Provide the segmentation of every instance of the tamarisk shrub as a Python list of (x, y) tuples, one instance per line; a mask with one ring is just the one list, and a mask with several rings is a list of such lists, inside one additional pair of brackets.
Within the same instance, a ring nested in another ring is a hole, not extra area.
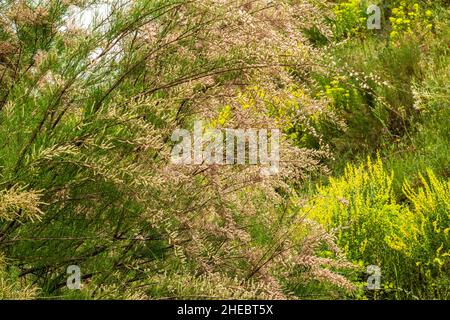
[[(353, 287), (345, 278), (333, 272), (333, 268), (348, 266), (336, 248), (333, 259), (317, 259), (314, 248), (332, 245), (330, 235), (307, 223), (290, 204), (295, 197), (290, 181), (299, 181), (312, 172), (325, 171), (319, 160), (327, 156), (326, 149), (310, 150), (296, 148), (283, 136), (280, 175), (265, 177), (260, 175), (260, 166), (177, 166), (170, 163), (171, 134), (178, 127), (190, 128), (195, 119), (213, 121), (229, 105), (228, 120), (215, 123), (233, 128), (276, 128), (282, 124), (283, 117), (272, 117), (265, 98), (284, 94), (294, 80), (287, 67), (295, 65), (306, 72), (313, 63), (314, 52), (296, 32), (303, 22), (297, 15), (314, 7), (304, 1), (222, 1), (148, 0), (99, 2), (95, 1), (21, 1), (2, 2), (0, 14), (0, 199), (0, 249), (23, 283), (39, 287), (42, 295), (64, 294), (89, 298), (214, 297), (253, 298), (280, 298), (293, 297), (286, 284), (301, 279), (327, 281), (349, 290)], [(67, 265), (80, 266), (82, 278), (81, 292), (70, 292), (65, 286)], [(238, 98), (255, 82), (264, 87), (265, 96), (254, 96), (252, 108), (244, 107)], [(320, 102), (306, 98), (297, 111), (321, 107)]]

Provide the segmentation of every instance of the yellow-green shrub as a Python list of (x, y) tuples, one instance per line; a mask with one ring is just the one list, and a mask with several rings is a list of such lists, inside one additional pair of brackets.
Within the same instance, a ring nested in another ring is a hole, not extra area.
[(6, 259), (2, 253), (0, 253), (0, 300), (26, 300), (33, 299), (37, 296), (38, 288), (32, 285), (28, 285), (24, 279), (19, 280), (19, 273), (16, 268), (7, 268)]
[[(366, 165), (358, 167), (348, 166), (343, 176), (339, 178), (331, 178), (328, 185), (318, 187), (317, 193), (304, 209), (309, 215), (328, 229), (336, 232), (339, 246), (343, 248), (349, 260), (365, 265), (377, 265), (381, 268), (383, 285), (387, 288), (393, 288), (394, 295), (398, 298), (404, 298), (405, 294), (423, 297), (435, 296), (448, 296), (448, 291), (445, 287), (450, 269), (449, 258), (450, 187), (449, 182), (439, 181), (430, 169), (427, 173), (428, 179), (420, 175), (423, 187), (416, 191), (406, 182), (403, 191), (411, 203), (401, 203), (393, 191), (394, 173), (386, 171), (380, 159), (374, 162), (369, 159)], [(384, 294), (389, 294), (387, 289)]]
[(346, 87), (345, 89), (345, 84), (341, 83), (340, 79), (337, 77), (331, 81), (329, 85), (325, 85), (325, 95), (331, 102), (334, 107), (339, 108), (348, 108), (350, 104), (350, 92)]
[(362, 2), (359, 0), (348, 0), (337, 4), (333, 9), (335, 17), (335, 28), (334, 33), (337, 38), (350, 36), (361, 35), (366, 29), (366, 16)]
[[(414, 247), (414, 256), (417, 257), (416, 264), (420, 267), (426, 270), (426, 274), (427, 278), (432, 278), (441, 275), (450, 275), (450, 180), (446, 181), (440, 181), (433, 172), (430, 168), (427, 172), (427, 178), (420, 174), (420, 179), (422, 186), (417, 192), (407, 181), (404, 185), (403, 189), (414, 209), (416, 223), (418, 231), (418, 240)], [(422, 258), (428, 257), (427, 260)]]

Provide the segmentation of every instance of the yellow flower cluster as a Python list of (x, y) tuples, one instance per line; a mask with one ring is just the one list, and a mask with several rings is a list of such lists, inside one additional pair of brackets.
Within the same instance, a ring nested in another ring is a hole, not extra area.
[[(431, 170), (427, 170), (427, 177), (420, 175), (421, 187), (412, 187), (408, 182), (404, 183), (404, 195), (409, 200), (408, 204), (396, 198), (393, 189), (394, 173), (386, 170), (379, 158), (374, 162), (369, 159), (366, 163), (358, 167), (348, 166), (343, 177), (330, 179), (327, 185), (318, 187), (316, 196), (311, 199), (301, 211), (309, 217), (318, 222), (330, 231), (337, 230), (338, 243), (351, 261), (363, 261), (366, 265), (375, 263), (384, 268), (386, 280), (394, 280), (399, 283), (411, 280), (407, 278), (403, 279), (399, 277), (412, 272), (424, 272), (425, 278), (427, 273), (448, 274), (450, 262), (450, 181), (440, 181)], [(403, 270), (394, 270), (387, 268), (393, 265)]]
[(333, 10), (336, 18), (337, 33), (341, 35), (352, 35), (361, 34), (361, 32), (365, 30), (365, 26), (366, 18), (362, 9), (361, 2), (360, 0), (348, 0), (348, 1), (340, 3), (335, 6)]
[(225, 125), (232, 117), (232, 110), (230, 105), (225, 105), (220, 111), (216, 118), (212, 119), (212, 120), (209, 125), (210, 128), (217, 128), (225, 126)]
[(347, 108), (349, 106), (350, 102), (350, 91), (342, 86), (342, 85), (339, 80), (340, 79), (335, 79), (330, 82), (330, 84), (325, 86), (325, 93), (326, 97), (330, 99), (335, 106), (339, 106)]
[(418, 3), (410, 4), (405, 1), (401, 1), (399, 6), (392, 9), (392, 15), (389, 19), (392, 26), (392, 30), (390, 34), (392, 39), (396, 39), (405, 33), (410, 33), (425, 29), (426, 30), (431, 30), (433, 26), (432, 22), (432, 18), (433, 14), (431, 10), (423, 10)]

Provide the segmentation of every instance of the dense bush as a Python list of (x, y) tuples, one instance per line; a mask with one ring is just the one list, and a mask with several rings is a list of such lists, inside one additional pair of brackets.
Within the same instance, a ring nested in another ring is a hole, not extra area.
[[(251, 109), (238, 99), (252, 83), (261, 83), (268, 97), (282, 96), (291, 82), (287, 67), (303, 60), (306, 69), (312, 58), (311, 49), (283, 30), (298, 29), (301, 22), (294, 16), (307, 9), (281, 1), (275, 7), (265, 2), (144, 1), (120, 2), (103, 5), (96, 22), (86, 28), (71, 21), (95, 8), (94, 4), (65, 1), (9, 1), (2, 2), (0, 51), (2, 74), (0, 90), (0, 250), (4, 253), (11, 268), (23, 282), (40, 288), (39, 296), (58, 295), (87, 298), (216, 297), (252, 298), (278, 298), (291, 296), (285, 284), (298, 279), (328, 281), (346, 289), (353, 287), (346, 279), (322, 268), (335, 260), (315, 261), (315, 248), (320, 245), (331, 246), (332, 242), (326, 234), (316, 231), (317, 226), (305, 224), (296, 214), (285, 215), (283, 211), (295, 190), (285, 183), (286, 178), (300, 182), (307, 173), (324, 170), (319, 160), (325, 152), (295, 148), (285, 138), (283, 144), (283, 166), (278, 176), (268, 177), (260, 174), (261, 166), (178, 166), (170, 162), (171, 134), (178, 127), (191, 128), (193, 120), (201, 119), (213, 126), (271, 128), (279, 125), (261, 99), (255, 99)], [(70, 264), (81, 267), (83, 287), (80, 292), (66, 289), (66, 269)], [(308, 230), (303, 237), (291, 237), (293, 227)], [(348, 266), (336, 248), (336, 263)], [(284, 271), (298, 267), (302, 272), (289, 275)], [(307, 110), (315, 105), (313, 99), (299, 110)]]
[(419, 191), (415, 191), (407, 181), (404, 185), (404, 192), (409, 202), (400, 202), (392, 187), (395, 173), (387, 171), (379, 158), (374, 164), (370, 159), (365, 166), (356, 167), (348, 166), (343, 177), (331, 178), (328, 185), (319, 187), (317, 193), (304, 208), (304, 212), (337, 233), (337, 244), (343, 248), (348, 258), (355, 263), (361, 263), (365, 266), (376, 265), (381, 267), (384, 290), (381, 294), (386, 298), (392, 295), (398, 298), (448, 298), (448, 288), (450, 269), (450, 234), (450, 206), (450, 181), (440, 181), (430, 169), (425, 177), (421, 175)]

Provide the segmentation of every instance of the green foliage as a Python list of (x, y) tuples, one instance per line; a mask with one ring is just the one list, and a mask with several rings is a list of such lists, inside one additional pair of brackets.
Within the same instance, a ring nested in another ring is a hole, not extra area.
[[(333, 263), (333, 259), (310, 265), (303, 257), (315, 257), (314, 248), (325, 241), (322, 235), (305, 233), (303, 238), (292, 238), (290, 229), (304, 225), (298, 217), (280, 215), (280, 208), (295, 191), (283, 182), (286, 177), (299, 182), (306, 173), (320, 171), (323, 167), (316, 159), (321, 153), (293, 147), (286, 143), (287, 167), (280, 176), (266, 179), (260, 175), (261, 166), (179, 166), (171, 163), (172, 134), (175, 129), (192, 127), (193, 120), (205, 120), (212, 127), (276, 127), (277, 121), (259, 96), (249, 108), (240, 96), (251, 82), (261, 84), (269, 101), (284, 93), (283, 89), (293, 84), (286, 67), (301, 59), (312, 59), (311, 48), (297, 43), (284, 27), (275, 27), (274, 16), (283, 16), (283, 23), (297, 29), (300, 22), (291, 11), (281, 11), (263, 1), (251, 5), (195, 1), (133, 1), (126, 5), (113, 4), (106, 20), (94, 19), (87, 30), (65, 21), (74, 6), (81, 10), (89, 10), (101, 3), (10, 1), (0, 3), (0, 73), (0, 247), (19, 280), (40, 288), (38, 297), (59, 296), (76, 299), (120, 298), (187, 297), (192, 294), (252, 298), (286, 298), (292, 295), (285, 287), (301, 275), (305, 281), (334, 279), (331, 271), (322, 276), (319, 270)], [(77, 264), (81, 270), (82, 290), (74, 292), (66, 287), (66, 267)], [(333, 283), (345, 290), (353, 287), (344, 277)], [(286, 276), (286, 268), (306, 267), (306, 271)], [(314, 104), (313, 100), (296, 109), (300, 112)], [(261, 223), (258, 228), (252, 225), (256, 215)], [(289, 9), (289, 2), (279, 1)]]
[(339, 178), (330, 178), (329, 184), (318, 188), (317, 193), (304, 209), (307, 214), (324, 225), (330, 230), (337, 230), (338, 245), (342, 247), (351, 261), (360, 262), (365, 266), (376, 265), (381, 268), (384, 288), (382, 292), (383, 297), (410, 298), (428, 298), (433, 297), (448, 298), (448, 276), (450, 269), (450, 238), (449, 234), (450, 218), (449, 213), (450, 181), (440, 181), (431, 170), (427, 170), (427, 178), (420, 176), (422, 187), (415, 191), (407, 181), (404, 185), (404, 192), (410, 203), (400, 203), (393, 189), (394, 173), (386, 171), (380, 159), (374, 163), (369, 159), (366, 165), (358, 167), (348, 166), (343, 176)]
[(423, 30), (431, 30), (433, 27), (432, 20), (433, 12), (428, 9), (426, 10), (420, 7), (422, 6), (417, 2), (412, 3), (408, 1), (401, 1), (398, 6), (393, 7), (391, 11), (393, 13), (389, 19), (391, 23), (392, 31), (390, 34), (391, 39), (394, 40), (403, 34), (407, 33), (410, 34), (417, 33)]
[[(100, 1), (1, 1), (0, 7), (0, 299), (26, 299), (56, 297), (67, 299), (230, 298), (235, 299), (336, 298), (449, 298), (449, 174), (448, 159), (450, 87), (448, 9), (443, 1), (391, 1), (383, 9), (382, 31), (366, 31), (367, 1), (351, 0), (334, 3), (313, 1), (154, 1), (140, 0), (113, 4), (106, 20), (98, 16), (86, 30), (67, 22), (73, 8), (89, 10)], [(279, 128), (282, 132), (281, 170), (277, 176), (261, 176), (261, 166), (179, 166), (171, 163), (172, 134), (176, 128), (192, 128), (194, 120), (202, 120), (208, 128)], [(367, 280), (362, 268), (372, 264), (381, 266), (383, 290), (374, 294), (362, 289)], [(66, 268), (74, 264), (81, 267), (82, 290), (68, 290)], [(378, 161), (364, 161), (379, 151)], [(332, 173), (322, 186), (317, 182)]]
[(364, 1), (356, 0), (348, 0), (339, 2), (333, 9), (335, 15), (334, 28), (334, 35), (336, 39), (340, 39), (355, 36), (361, 36), (365, 34), (367, 16), (365, 10), (365, 5)]
[[(448, 37), (448, 26), (437, 21), (434, 28), (437, 35), (429, 33), (422, 36), (405, 35), (396, 39), (395, 44), (387, 41), (380, 36), (367, 37), (361, 45), (360, 39), (352, 38), (338, 46), (331, 46), (325, 50), (321, 67), (315, 69), (313, 90), (320, 96), (328, 97), (330, 110), (338, 121), (326, 121), (315, 127), (317, 134), (322, 137), (322, 144), (328, 144), (335, 153), (345, 156), (339, 158), (339, 162), (333, 162), (333, 167), (344, 168), (346, 160), (352, 160), (366, 154), (373, 154), (375, 150), (396, 143), (405, 137), (409, 138), (424, 118), (429, 119), (424, 113), (429, 99), (435, 99), (435, 104), (444, 105), (448, 95), (448, 85), (443, 82), (443, 77), (447, 74), (449, 54), (448, 45), (445, 41)], [(428, 46), (422, 45), (425, 38)], [(440, 19), (446, 19), (444, 14)], [(423, 92), (426, 87), (428, 92)]]
[(19, 269), (12, 267), (8, 267), (4, 256), (0, 254), (0, 300), (26, 300), (33, 299), (37, 296), (38, 290), (36, 287), (29, 285), (23, 285), (19, 278)]

